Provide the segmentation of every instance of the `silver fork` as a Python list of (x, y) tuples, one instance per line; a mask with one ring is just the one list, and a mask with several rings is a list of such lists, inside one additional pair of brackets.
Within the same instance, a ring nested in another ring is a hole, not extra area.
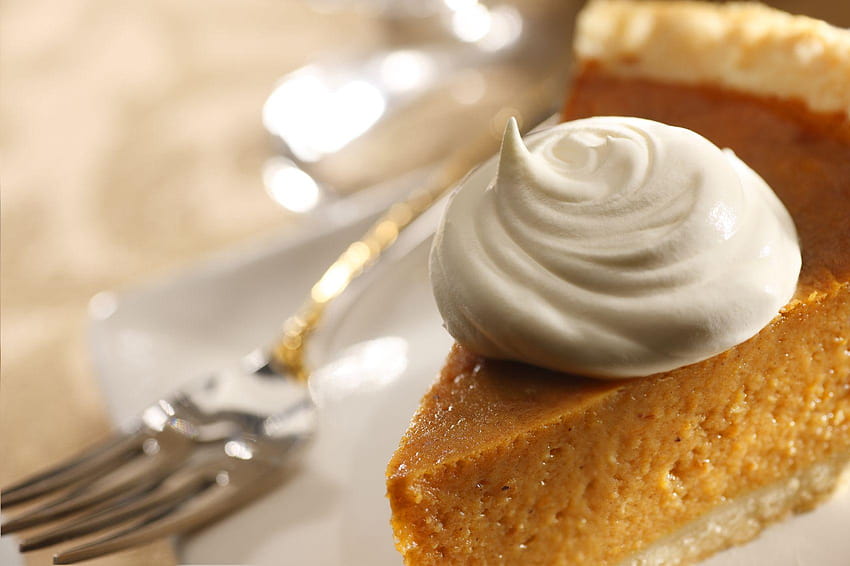
[[(201, 379), (168, 399), (161, 399), (143, 411), (138, 419), (107, 441), (93, 447), (71, 460), (2, 491), (3, 509), (52, 493), (60, 494), (2, 524), (3, 535), (39, 526), (74, 515), (72, 519), (21, 541), (21, 551), (33, 550), (121, 525), (119, 529), (92, 542), (69, 549), (55, 556), (54, 563), (65, 564), (96, 557), (153, 540), (173, 533), (191, 531), (273, 487), (291, 456), (313, 434), (315, 409), (304, 384), (277, 372), (262, 351), (256, 351), (236, 365)], [(231, 397), (236, 388), (243, 391), (244, 403)]]
[[(51, 527), (21, 540), (21, 551), (33, 550), (105, 530), (107, 534), (54, 555), (54, 564), (68, 564), (108, 554), (163, 537), (193, 531), (271, 489), (283, 480), (297, 452), (314, 433), (315, 408), (305, 385), (309, 374), (304, 362), (304, 347), (329, 303), (394, 242), (399, 232), (429, 207), (470, 168), (496, 151), (497, 138), (489, 133), (451, 158), (425, 185), (406, 200), (391, 207), (361, 239), (351, 244), (313, 287), (305, 305), (285, 322), (282, 335), (273, 347), (253, 352), (234, 366), (204, 377), (176, 394), (151, 405), (129, 427), (73, 459), (1, 491), (2, 510), (52, 494), (52, 498), (9, 519), (2, 526), (2, 535), (37, 527)], [(537, 113), (545, 106), (532, 97)]]

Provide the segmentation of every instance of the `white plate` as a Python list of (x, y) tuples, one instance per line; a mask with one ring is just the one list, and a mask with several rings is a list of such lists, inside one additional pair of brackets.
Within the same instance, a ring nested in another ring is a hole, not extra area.
[[(317, 336), (313, 359), (327, 363), (313, 379), (314, 394), (321, 408), (320, 431), (298, 472), (281, 490), (179, 544), (180, 560), (192, 564), (400, 565), (401, 561), (392, 544), (384, 482), (384, 469), (420, 398), (436, 374), (452, 341), (442, 328), (427, 282), (427, 235), (434, 222), (433, 215), (419, 223), (396, 251), (397, 258), (368, 273), (331, 313), (332, 330)], [(92, 335), (96, 361), (113, 418), (120, 422), (183, 380), (172, 376), (188, 376), (236, 357), (273, 334), (284, 314), (294, 308), (320, 269), (362, 227), (358, 226), (295, 243), (282, 243), (247, 254), (227, 257), (188, 274), (115, 297), (106, 295), (94, 302), (102, 318), (93, 322)], [(799, 516), (769, 529), (754, 543), (719, 554), (705, 564), (712, 566), (737, 566), (753, 564), (839, 566), (850, 564), (850, 494), (845, 493), (812, 513)]]

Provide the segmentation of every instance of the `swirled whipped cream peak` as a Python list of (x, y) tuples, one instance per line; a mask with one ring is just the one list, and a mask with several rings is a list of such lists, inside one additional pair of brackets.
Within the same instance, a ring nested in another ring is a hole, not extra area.
[(802, 261), (793, 220), (769, 186), (730, 150), (722, 150), (692, 131), (639, 118), (599, 117), (564, 123), (533, 134), (524, 142), (513, 119), (506, 128), (500, 155), (473, 172), (453, 194), (434, 240), (430, 262), (432, 287), (447, 329), (457, 341), (483, 356), (520, 361), (564, 372), (604, 378), (636, 377), (669, 370), (711, 357), (756, 335), (793, 296)]

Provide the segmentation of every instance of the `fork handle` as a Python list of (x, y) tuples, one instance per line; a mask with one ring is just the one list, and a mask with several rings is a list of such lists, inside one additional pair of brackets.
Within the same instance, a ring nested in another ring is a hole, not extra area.
[[(282, 334), (270, 350), (270, 363), (276, 371), (290, 374), (305, 383), (310, 373), (305, 362), (305, 348), (308, 336), (315, 331), (329, 303), (343, 292), (353, 280), (378, 259), (382, 253), (394, 243), (399, 233), (441, 198), (472, 168), (496, 152), (501, 133), (494, 128), (453, 154), (441, 168), (426, 181), (425, 185), (414, 191), (404, 200), (392, 205), (368, 230), (363, 237), (349, 245), (346, 249), (313, 286), (309, 295), (299, 310), (284, 322)], [(528, 90), (510, 113), (516, 115), (518, 122), (534, 125), (551, 116), (558, 102), (552, 99), (552, 94), (561, 90), (560, 78), (555, 74)], [(505, 121), (510, 114), (504, 113)]]
[(305, 362), (305, 347), (308, 336), (313, 333), (331, 301), (340, 295), (356, 277), (377, 260), (384, 251), (394, 243), (399, 233), (447, 193), (461, 177), (476, 165), (495, 153), (499, 139), (492, 131), (487, 133), (456, 153), (421, 187), (412, 192), (405, 200), (394, 204), (376, 221), (360, 239), (350, 244), (347, 248), (312, 287), (309, 295), (299, 310), (284, 322), (282, 335), (270, 350), (271, 364), (282, 373), (289, 373), (305, 383), (310, 374)]
[(328, 305), (345, 290), (352, 281), (379, 258), (383, 252), (393, 244), (400, 232), (444, 195), (456, 180), (476, 164), (493, 152), (495, 145), (491, 134), (465, 151), (457, 154), (446, 167), (441, 167), (437, 174), (430, 177), (426, 185), (416, 190), (405, 200), (394, 204), (376, 221), (360, 239), (350, 244), (330, 266), (313, 286), (306, 300), (298, 310), (284, 322), (282, 335), (271, 350), (271, 362), (277, 371), (290, 373), (301, 381), (306, 381), (309, 375), (305, 362), (305, 347), (307, 337), (314, 332)]

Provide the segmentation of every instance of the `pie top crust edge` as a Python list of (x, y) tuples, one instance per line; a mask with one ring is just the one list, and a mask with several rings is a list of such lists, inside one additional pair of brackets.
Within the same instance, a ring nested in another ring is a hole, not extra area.
[(687, 84), (713, 84), (755, 95), (801, 100), (813, 111), (842, 114), (850, 120), (850, 30), (838, 28), (816, 19), (793, 15), (753, 2), (734, 2), (719, 4), (695, 1), (678, 1), (592, 0), (579, 16), (576, 31), (575, 52), (578, 62), (593, 62), (609, 73), (621, 76), (635, 76)]

